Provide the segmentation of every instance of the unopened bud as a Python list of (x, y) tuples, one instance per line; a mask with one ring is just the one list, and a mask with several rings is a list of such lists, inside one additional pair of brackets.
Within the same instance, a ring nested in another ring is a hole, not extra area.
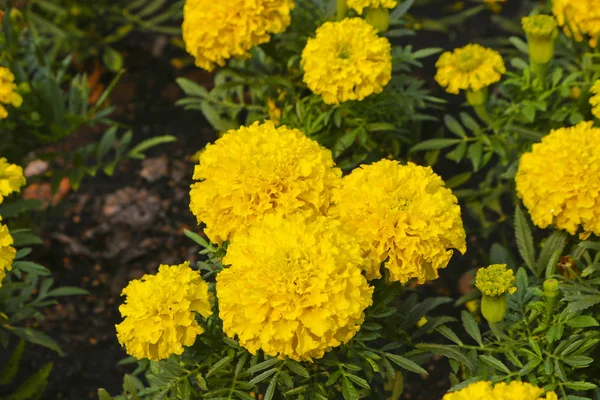
[(508, 306), (507, 296), (503, 295), (499, 297), (495, 297), (489, 296), (484, 295), (482, 299), (481, 306), (481, 310), (482, 314), (487, 321), (491, 324), (498, 323), (502, 321), (507, 310)]
[(390, 23), (390, 14), (388, 9), (380, 7), (376, 8), (369, 7), (366, 12), (366, 21), (376, 29), (380, 32), (384, 32), (388, 30)]

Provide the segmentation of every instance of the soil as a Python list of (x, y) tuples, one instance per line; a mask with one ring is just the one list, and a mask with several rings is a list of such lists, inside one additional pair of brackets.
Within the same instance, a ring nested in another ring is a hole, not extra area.
[[(146, 161), (127, 161), (120, 166), (114, 177), (87, 178), (77, 192), (72, 192), (40, 221), (40, 234), (45, 240), (45, 247), (34, 250), (38, 261), (52, 270), (54, 280), (62, 285), (84, 287), (91, 295), (62, 298), (59, 305), (45, 310), (46, 320), (38, 327), (57, 340), (65, 353), (63, 357), (40, 346), (28, 346), (21, 370), (23, 377), (27, 377), (50, 360), (55, 364), (43, 399), (74, 399), (96, 398), (97, 389), (103, 387), (113, 394), (120, 393), (123, 375), (133, 370), (130, 365), (116, 365), (127, 356), (116, 339), (114, 325), (119, 322), (120, 292), (128, 281), (156, 271), (159, 264), (175, 264), (196, 259), (199, 248), (182, 234), (184, 229), (199, 231), (195, 218), (189, 211), (188, 192), (194, 164), (189, 157), (215, 138), (215, 134), (200, 112), (183, 110), (172, 105), (182, 94), (175, 82), (176, 77), (185, 76), (204, 84), (210, 84), (210, 76), (194, 68), (178, 70), (170, 64), (173, 50), (168, 46), (160, 48), (166, 38), (156, 35), (138, 34), (131, 37), (118, 49), (125, 54), (127, 73), (114, 91), (111, 100), (117, 107), (117, 119), (133, 127), (136, 142), (153, 136), (169, 134), (177, 137), (179, 141), (151, 150)], [(404, 399), (439, 399), (448, 387), (448, 362), (434, 360), (425, 367), (431, 374), (426, 378), (407, 373)], [(456, 297), (459, 276), (473, 266), (469, 260), (455, 257), (454, 266), (450, 266), (436, 285), (436, 291)], [(446, 35), (424, 34), (413, 47), (452, 47), (465, 44), (459, 39), (451, 44)], [(484, 36), (489, 33), (489, 24), (482, 26), (480, 21), (460, 28), (459, 35), (468, 38), (471, 31)], [(97, 140), (97, 133), (88, 134), (85, 140)], [(456, 313), (451, 305), (442, 311), (447, 314)], [(105, 73), (102, 79), (108, 83), (110, 75)], [(451, 176), (454, 171), (446, 170), (442, 174)], [(432, 77), (432, 70), (422, 72)], [(438, 88), (434, 94), (441, 95)]]

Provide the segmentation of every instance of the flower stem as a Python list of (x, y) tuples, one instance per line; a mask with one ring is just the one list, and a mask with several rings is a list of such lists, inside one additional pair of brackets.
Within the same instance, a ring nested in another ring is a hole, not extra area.
[(347, 1), (348, 0), (337, 0), (337, 7), (336, 20), (339, 21), (343, 20), (346, 16), (348, 10)]

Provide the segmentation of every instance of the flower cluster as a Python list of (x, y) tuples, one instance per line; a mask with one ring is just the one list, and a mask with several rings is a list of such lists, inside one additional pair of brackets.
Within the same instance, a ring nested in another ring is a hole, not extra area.
[(377, 30), (361, 18), (350, 18), (339, 22), (327, 22), (317, 29), (316, 37), (309, 39), (302, 53), (302, 64), (304, 71), (304, 81), (313, 92), (321, 96), (326, 104), (336, 104), (351, 100), (361, 100), (372, 94), (381, 92), (391, 79), (392, 67), (391, 46), (388, 40), (377, 35)]
[(361, 272), (362, 259), (360, 247), (355, 238), (344, 232), (340, 222), (326, 217), (319, 217), (309, 222), (302, 215), (297, 214), (286, 219), (278, 215), (269, 215), (250, 229), (248, 234), (238, 237), (229, 247), (223, 263), (231, 266), (218, 274), (216, 288), (219, 301), (220, 315), (225, 333), (232, 338), (237, 336), (241, 345), (254, 354), (261, 348), (267, 355), (290, 358), (296, 360), (309, 360), (322, 357), (326, 351), (350, 340), (360, 328), (364, 318), (364, 309), (372, 303), (372, 289)]
[(391, 9), (397, 6), (398, 0), (347, 0), (347, 6), (355, 10), (358, 14), (362, 14), (365, 8), (386, 8)]
[(282, 33), (290, 23), (290, 13), (294, 6), (293, 0), (221, 0), (217, 1), (195, 0), (187, 0), (184, 7), (183, 36), (187, 51), (196, 59), (196, 65), (209, 71), (213, 70), (216, 65), (223, 66), (228, 58), (246, 56), (251, 48), (260, 44), (269, 42), (271, 34)]
[(592, 112), (595, 117), (600, 119), (600, 80), (595, 81), (595, 82), (590, 90), (591, 93), (595, 95), (589, 99), (589, 102), (592, 107)]
[(369, 262), (366, 273), (368, 279), (380, 278), (380, 264), (385, 261), (385, 266), (392, 281), (406, 282), (414, 277), (420, 283), (438, 278), (438, 268), (444, 268), (449, 261), (455, 248), (463, 254), (466, 250), (465, 233), (457, 200), (450, 189), (445, 188), (443, 180), (428, 167), (423, 167), (410, 163), (401, 166), (397, 161), (383, 160), (370, 165), (358, 168), (343, 179), (340, 189), (336, 191), (335, 206), (332, 211), (343, 223), (361, 239), (364, 252)]
[(188, 262), (176, 266), (160, 265), (157, 275), (146, 275), (139, 280), (132, 280), (121, 294), (128, 299), (118, 308), (125, 320), (116, 326), (118, 340), (126, 349), (127, 353), (139, 359), (147, 358), (151, 360), (167, 359), (171, 354), (182, 354), (184, 346), (190, 346), (194, 344), (197, 335), (202, 334), (203, 328), (196, 322), (195, 311), (207, 318), (212, 313), (209, 298), (208, 285), (202, 279), (199, 272), (191, 269)]
[(464, 47), (456, 49), (452, 52), (446, 52), (442, 54), (436, 63), (437, 71), (434, 79), (451, 94), (458, 94), (460, 90), (464, 90), (476, 92), (494, 83), (499, 81), (501, 77), (506, 71), (505, 65), (501, 55), (497, 51), (483, 47), (477, 44), (470, 44)]
[(15, 78), (12, 72), (8, 69), (4, 67), (0, 67), (0, 119), (4, 119), (8, 117), (8, 112), (4, 105), (11, 105), (15, 107), (20, 107), (22, 103), (23, 99), (16, 91), (17, 86), (14, 82)]
[[(0, 223), (0, 286), (2, 285), (2, 281), (6, 275), (6, 272), (11, 270), (12, 264), (16, 254), (16, 250), (13, 246), (14, 242), (12, 237), (9, 232), (8, 227), (5, 225)], [(0, 216), (0, 222), (2, 219)]]
[(197, 220), (206, 224), (205, 232), (212, 241), (220, 244), (246, 229), (265, 215), (274, 213), (284, 215), (299, 213), (309, 216), (325, 214), (330, 205), (331, 190), (340, 184), (341, 171), (335, 167), (331, 152), (305, 136), (302, 132), (282, 126), (277, 129), (271, 120), (261, 124), (255, 122), (252, 126), (230, 131), (212, 145), (208, 145), (200, 157), (200, 163), (196, 166), (193, 178), (202, 181), (192, 185), (190, 193), (191, 200), (190, 207)]
[(576, 41), (583, 41), (585, 35), (589, 36), (589, 43), (591, 47), (596, 47), (600, 33), (600, 9), (597, 0), (553, 0), (552, 5), (552, 11), (566, 35), (570, 37), (573, 36)]
[(539, 143), (534, 144), (531, 152), (524, 154), (521, 158), (516, 176), (516, 185), (517, 193), (530, 213), (534, 223), (541, 228), (545, 228), (551, 224), (574, 235), (581, 226), (583, 231), (580, 236), (585, 239), (592, 233), (600, 236), (600, 163), (600, 128), (593, 128), (593, 122), (583, 122), (575, 126), (554, 130)]
[(4, 198), (11, 194), (11, 193), (18, 192), (22, 186), (27, 182), (23, 174), (23, 169), (17, 165), (8, 163), (7, 158), (0, 158), (0, 204), (3, 202)]
[(514, 284), (515, 279), (513, 270), (506, 268), (506, 264), (494, 264), (484, 268), (482, 268), (477, 271), (476, 278), (476, 287), (486, 296), (498, 297), (506, 293), (512, 294), (517, 290)]
[(544, 389), (525, 382), (513, 381), (508, 384), (501, 382), (494, 385), (488, 381), (480, 381), (471, 384), (460, 390), (446, 394), (442, 400), (536, 400), (558, 400), (556, 393), (552, 391), (546, 392), (544, 398)]

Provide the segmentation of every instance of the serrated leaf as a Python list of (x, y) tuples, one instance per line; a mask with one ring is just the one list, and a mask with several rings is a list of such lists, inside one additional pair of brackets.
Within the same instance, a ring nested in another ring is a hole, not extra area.
[(61, 288), (54, 289), (48, 292), (46, 296), (51, 296), (58, 297), (62, 296), (83, 295), (89, 295), (90, 293), (86, 290), (81, 288), (75, 287), (59, 287)]
[(397, 365), (404, 369), (420, 374), (428, 375), (427, 371), (413, 361), (407, 358), (397, 355), (389, 353), (385, 353), (386, 357)]
[(226, 356), (213, 365), (211, 369), (207, 372), (206, 377), (209, 377), (227, 365), (232, 361), (232, 357)]
[(418, 144), (411, 149), (411, 152), (417, 151), (432, 150), (436, 150), (441, 149), (463, 142), (463, 139), (452, 139), (440, 138), (438, 139), (432, 139), (424, 141)]
[(593, 389), (597, 387), (597, 385), (589, 382), (581, 381), (578, 381), (574, 382), (565, 382), (564, 385), (573, 390), (580, 390), (582, 391), (589, 390)]
[(271, 367), (276, 364), (282, 361), (276, 358), (270, 358), (266, 360), (251, 367), (247, 370), (248, 373), (253, 374)]
[(461, 319), (467, 333), (481, 346), (483, 346), (482, 338), (480, 330), (476, 321), (472, 314), (467, 311), (463, 310), (461, 313)]
[(98, 390), (98, 400), (113, 400), (113, 399), (110, 395), (105, 389), (101, 388), (99, 389)]
[(293, 360), (288, 360), (287, 359), (286, 364), (290, 371), (302, 377), (309, 378), (309, 372), (299, 363)]
[(351, 374), (346, 374), (346, 377), (359, 386), (365, 389), (370, 390), (370, 386), (366, 380), (355, 375)]
[(29, 342), (41, 345), (46, 347), (55, 351), (60, 355), (64, 354), (63, 353), (60, 347), (54, 340), (44, 333), (40, 331), (30, 328), (16, 327), (12, 327), (4, 326), (13, 333)]
[(276, 373), (278, 369), (274, 368), (273, 368), (271, 369), (263, 372), (250, 380), (249, 383), (251, 385), (255, 385), (265, 380)]
[(53, 363), (50, 362), (46, 364), (38, 371), (24, 382), (10, 395), (5, 398), (8, 400), (30, 400), (36, 397), (43, 391), (47, 384), (47, 381), (53, 367)]
[(264, 400), (272, 400), (274, 395), (277, 384), (277, 379), (275, 378), (273, 378), (270, 382), (268, 387), (265, 393)]
[(103, 158), (110, 150), (110, 149), (114, 147), (116, 136), (117, 130), (117, 126), (113, 126), (107, 130), (103, 135), (98, 145), (96, 153), (96, 158), (98, 162), (101, 162)]
[(13, 351), (6, 365), (0, 374), (0, 385), (5, 385), (9, 384), (16, 375), (18, 371), (20, 361), (22, 357), (25, 346), (25, 340), (21, 339)]
[(577, 316), (570, 319), (566, 321), (566, 324), (571, 327), (576, 328), (583, 328), (595, 326), (599, 326), (600, 325), (596, 319), (590, 316), (586, 316), (585, 315), (581, 316)]
[(541, 272), (546, 269), (553, 255), (557, 251), (562, 252), (566, 244), (567, 232), (560, 230), (555, 230), (546, 240), (538, 258), (536, 265), (536, 270)]
[(458, 121), (453, 117), (450, 115), (445, 115), (444, 118), (444, 122), (447, 128), (453, 133), (457, 136), (463, 139), (467, 138), (467, 135), (465, 131)]
[(138, 144), (132, 149), (128, 152), (128, 157), (132, 158), (136, 158), (141, 159), (146, 157), (143, 152), (151, 148), (159, 145), (176, 141), (177, 139), (176, 137), (169, 135), (162, 135), (164, 136), (159, 136), (144, 140)]
[(356, 389), (352, 384), (348, 378), (344, 377), (343, 376), (342, 385), (342, 393), (345, 400), (358, 400), (358, 393)]
[(470, 359), (466, 356), (455, 346), (446, 345), (430, 344), (417, 344), (416, 347), (417, 349), (444, 356), (448, 358), (454, 359), (460, 362), (464, 365), (470, 370), (473, 371), (475, 368), (473, 364)]
[(437, 328), (436, 329), (437, 333), (438, 332), (450, 340), (459, 345), (463, 345), (463, 343), (460, 339), (451, 329), (444, 325)]
[(540, 359), (535, 359), (530, 361), (524, 366), (524, 367), (519, 370), (519, 376), (523, 376), (527, 375), (532, 372), (541, 364), (542, 360)]
[(33, 262), (27, 261), (17, 261), (13, 263), (13, 267), (27, 273), (34, 274), (41, 276), (48, 276), (52, 273), (45, 267), (39, 264)]
[(525, 263), (532, 272), (538, 276), (535, 267), (535, 251), (533, 243), (533, 238), (529, 224), (521, 207), (517, 206), (515, 213), (515, 235), (519, 251)]
[(510, 370), (506, 367), (506, 365), (496, 358), (490, 355), (480, 355), (479, 358), (480, 360), (489, 365), (497, 370), (504, 372), (507, 374), (510, 374)]

